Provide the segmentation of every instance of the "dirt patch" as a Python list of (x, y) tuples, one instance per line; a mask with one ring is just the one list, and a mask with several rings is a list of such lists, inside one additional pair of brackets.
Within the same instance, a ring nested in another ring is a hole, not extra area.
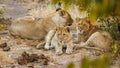
[[(36, 44), (35, 43), (34, 46), (32, 46), (35, 40), (30, 40), (22, 39), (18, 37), (19, 38), (15, 38), (6, 34), (7, 35), (0, 35), (0, 40), (1, 44), (0, 42), (1, 47), (0, 50), (1, 52), (7, 54), (4, 56), (8, 57), (7, 56), (15, 62), (10, 63), (12, 62), (8, 63), (6, 61), (6, 65), (0, 65), (2, 67), (3, 67), (7, 68), (7, 66), (11, 67), (13, 66), (18, 68), (21, 67), (19, 68), (24, 67), (33, 66), (37, 68), (42, 67), (44, 68), (44, 66), (49, 67), (59, 67), (63, 66), (62, 67), (66, 66), (67, 63), (71, 61), (79, 63), (84, 56), (94, 57), (96, 56), (100, 56), (102, 54), (101, 51), (94, 50), (90, 49), (82, 48), (78, 49), (74, 49), (74, 50), (73, 54), (68, 55), (64, 52), (62, 55), (58, 56), (55, 54), (55, 50), (53, 49), (51, 50), (37, 49), (35, 47), (39, 41), (36, 42)], [(3, 48), (5, 47), (10, 47), (10, 50), (8, 51), (4, 51)], [(29, 44), (27, 44), (28, 42), (29, 40)], [(2, 58), (5, 59), (7, 58)], [(63, 51), (65, 51), (64, 49)], [(9, 61), (8, 59), (7, 61)], [(2, 64), (2, 61), (1, 62)]]

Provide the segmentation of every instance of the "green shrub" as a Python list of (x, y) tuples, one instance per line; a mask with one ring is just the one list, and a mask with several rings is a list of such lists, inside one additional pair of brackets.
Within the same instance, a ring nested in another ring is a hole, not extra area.
[(85, 10), (88, 10), (89, 8), (89, 15), (91, 22), (95, 22), (96, 21), (98, 17), (106, 17), (112, 14), (116, 15), (120, 15), (120, 9), (119, 8), (120, 4), (120, 0), (52, 0), (52, 3), (57, 4), (55, 3), (61, 2), (62, 2), (62, 3), (65, 8), (71, 6), (73, 4), (77, 5), (80, 10), (81, 10), (81, 8)]
[(116, 20), (118, 19), (112, 16), (110, 17), (105, 19), (101, 17), (100, 19), (99, 17), (100, 22), (98, 22), (102, 24), (101, 25), (99, 28), (102, 30), (109, 32), (114, 39), (117, 40), (119, 35), (118, 33), (118, 29), (117, 26), (119, 22)]
[(1, 16), (4, 12), (1, 8), (0, 10), (0, 14)]
[(68, 62), (67, 68), (75, 68), (75, 66), (74, 62), (70, 62), (69, 64)]
[[(109, 55), (105, 54), (101, 56), (101, 57), (93, 59), (90, 59), (86, 57), (83, 58), (80, 65), (80, 68), (111, 68), (111, 62), (112, 64), (111, 59), (111, 58), (107, 56)], [(67, 68), (75, 68), (75, 66), (73, 65), (76, 65), (72, 62), (73, 63), (70, 62), (67, 66)]]

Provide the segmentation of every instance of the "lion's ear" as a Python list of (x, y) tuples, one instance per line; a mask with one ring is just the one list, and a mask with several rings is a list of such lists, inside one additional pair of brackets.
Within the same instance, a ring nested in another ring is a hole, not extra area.
[(60, 10), (62, 11), (59, 11), (60, 16), (64, 16), (65, 15), (65, 11), (64, 10)]
[(56, 5), (56, 9), (57, 7), (56, 11), (62, 10), (61, 9), (61, 2), (58, 2)]
[(57, 31), (61, 30), (63, 28), (60, 26), (58, 26), (54, 29)]
[(70, 27), (68, 26), (66, 26), (65, 29), (67, 32), (70, 32)]
[(62, 10), (61, 9), (61, 8), (57, 8), (56, 11)]
[(55, 29), (56, 31), (61, 29), (59, 28), (61, 27), (56, 27)]

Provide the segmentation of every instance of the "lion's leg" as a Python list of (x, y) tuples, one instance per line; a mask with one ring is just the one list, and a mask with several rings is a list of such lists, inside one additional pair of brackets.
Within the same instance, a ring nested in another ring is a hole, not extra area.
[(56, 55), (59, 55), (63, 53), (62, 49), (62, 45), (60, 45), (57, 43), (55, 43), (55, 47)]
[[(86, 42), (87, 45), (90, 46), (96, 46), (99, 42), (102, 37), (100, 32), (96, 32), (94, 33), (90, 36)], [(99, 45), (100, 45), (100, 44), (99, 43)]]
[(98, 36), (99, 32), (97, 32), (93, 34), (88, 38), (89, 39), (85, 42), (80, 44), (81, 47), (93, 48), (94, 49), (102, 51), (102, 49), (98, 48), (99, 47), (97, 46), (102, 44), (97, 44), (97, 42), (100, 42), (100, 38), (99, 40), (100, 35), (99, 34)]
[(67, 54), (71, 54), (73, 50), (73, 46), (74, 47), (72, 42), (68, 42), (70, 43), (67, 43), (67, 47), (66, 52)]
[[(98, 40), (97, 36), (98, 37), (98, 35), (97, 34), (99, 34), (99, 32), (97, 32), (92, 34), (85, 43), (82, 43), (83, 46), (94, 46), (95, 45), (94, 42)], [(96, 33), (97, 33), (97, 34)]]
[(46, 44), (45, 45), (45, 49), (50, 49), (51, 47), (50, 48), (51, 41), (55, 33), (55, 30), (50, 30), (47, 35), (45, 40)]

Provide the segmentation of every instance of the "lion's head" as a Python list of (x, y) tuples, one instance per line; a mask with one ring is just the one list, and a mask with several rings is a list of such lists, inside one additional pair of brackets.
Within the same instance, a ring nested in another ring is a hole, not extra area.
[(58, 23), (63, 26), (68, 26), (72, 25), (73, 21), (73, 20), (68, 12), (60, 8), (56, 10), (56, 13), (54, 17), (52, 18), (55, 23)]
[(63, 41), (65, 43), (69, 42), (71, 39), (70, 28), (69, 27), (65, 27), (59, 26), (60, 27), (56, 27), (56, 33), (57, 37), (61, 44)]
[(90, 27), (91, 29), (91, 24), (89, 19), (87, 18), (76, 18), (76, 24), (78, 28), (78, 30), (84, 32), (82, 33), (89, 31)]

